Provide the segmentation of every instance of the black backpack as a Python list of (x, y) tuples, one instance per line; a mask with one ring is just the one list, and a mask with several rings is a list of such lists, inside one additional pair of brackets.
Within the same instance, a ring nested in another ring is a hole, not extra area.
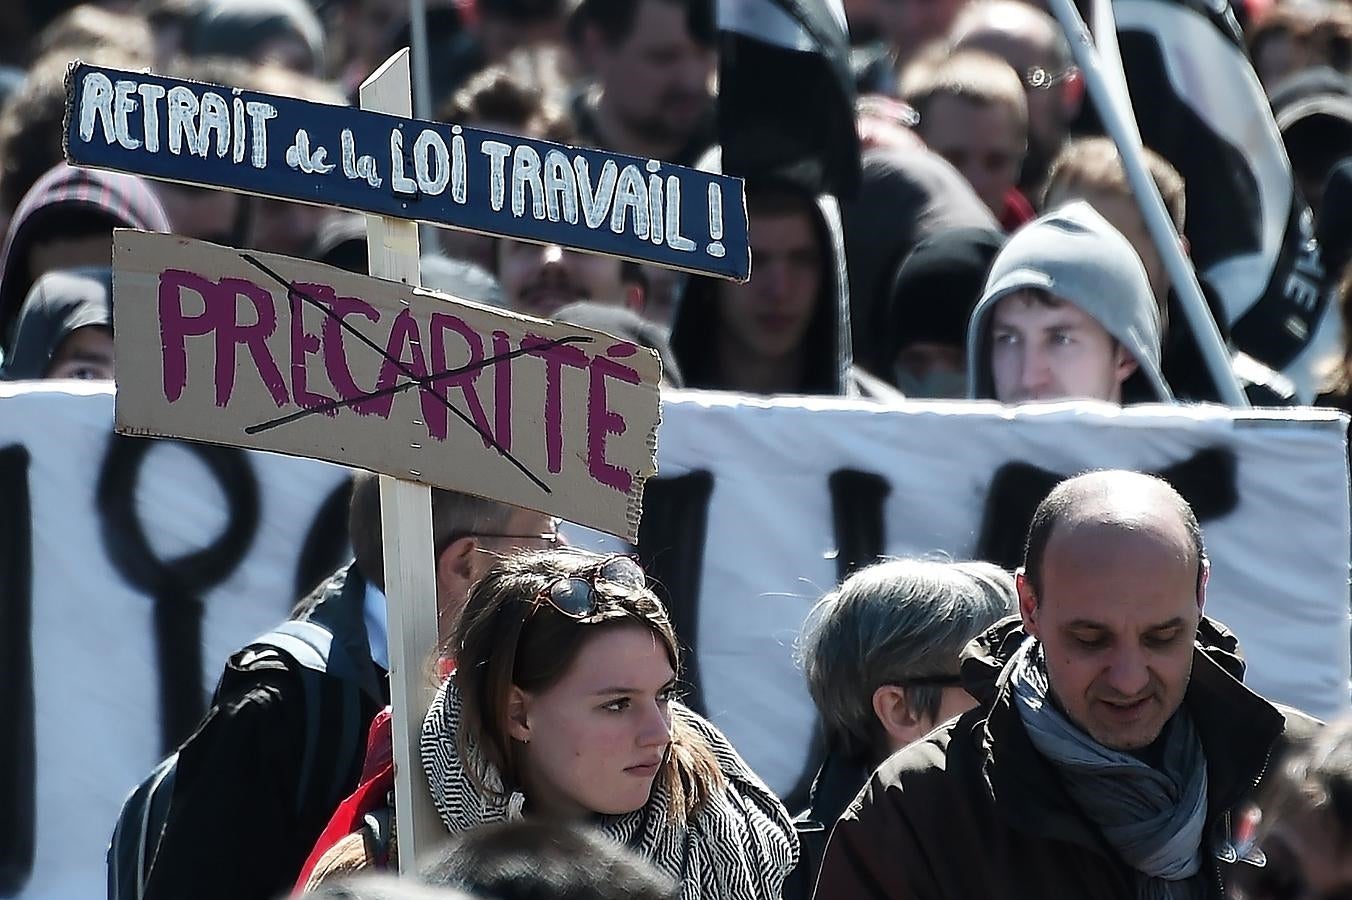
[[(358, 728), (362, 733), (358, 746), (364, 745), (365, 725), (361, 720), (360, 692), (352, 665), (328, 629), (312, 620), (289, 620), (250, 643), (236, 658), (244, 660), (239, 668), (246, 674), (253, 663), (278, 653), (288, 661), (287, 669), (299, 676), (305, 701), (305, 733), (303, 757), (294, 801), (297, 810), (304, 809), (306, 798), (321, 788), (329, 796), (340, 796), (347, 788), (348, 772), (354, 761), (352, 751), (337, 753), (321, 767), (321, 713), (324, 708), (324, 683), (327, 676), (338, 676), (343, 686), (341, 701), (335, 704), (343, 733)], [(173, 802), (179, 750), (161, 762), (125, 799), (107, 853), (109, 900), (142, 900)], [(215, 692), (217, 699), (229, 692), (230, 669)]]

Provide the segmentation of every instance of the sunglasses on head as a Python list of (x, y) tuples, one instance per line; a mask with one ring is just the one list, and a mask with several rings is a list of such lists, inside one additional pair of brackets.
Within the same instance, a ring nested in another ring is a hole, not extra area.
[(619, 589), (611, 593), (621, 593), (646, 589), (646, 574), (635, 560), (626, 556), (614, 556), (602, 561), (586, 574), (558, 577), (537, 595), (535, 608), (545, 601), (563, 615), (575, 620), (583, 621), (595, 616), (603, 594), (602, 590), (607, 584)]

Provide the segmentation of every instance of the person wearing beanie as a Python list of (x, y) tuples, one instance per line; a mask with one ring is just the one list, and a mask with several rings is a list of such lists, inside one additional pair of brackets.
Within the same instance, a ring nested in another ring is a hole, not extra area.
[(1173, 402), (1172, 393), (1160, 370), (1161, 334), (1159, 313), (1144, 266), (1129, 242), (1086, 202), (1074, 201), (1038, 218), (1015, 233), (994, 260), (981, 299), (972, 313), (967, 332), (968, 397), (1010, 403), (1065, 399), (1096, 399), (1114, 403)]
[(876, 340), (880, 346), (874, 372), (901, 390), (907, 398), (961, 398), (966, 396), (965, 336), (971, 312), (981, 295), (990, 265), (1006, 239), (1004, 233), (993, 228), (966, 227), (944, 230), (921, 241), (902, 261), (884, 305), (878, 312)]

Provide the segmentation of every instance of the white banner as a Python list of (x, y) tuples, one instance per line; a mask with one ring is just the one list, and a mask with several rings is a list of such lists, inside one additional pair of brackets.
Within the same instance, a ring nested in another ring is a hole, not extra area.
[[(345, 552), (345, 468), (318, 462), (219, 447), (113, 436), (113, 390), (68, 382), (50, 385), (0, 384), (0, 713), (0, 811), (5, 837), (0, 843), (1, 896), (69, 900), (106, 896), (104, 855), (124, 795), (165, 755), (161, 734), (178, 719), (192, 728), (230, 653), (285, 618), (297, 599), (302, 567), (325, 575)], [(26, 561), (31, 561), (31, 591), (19, 588)], [(27, 695), (36, 716), (22, 714)]]
[[(1033, 508), (1058, 477), (1090, 468), (1175, 469), (1176, 483), (1197, 509), (1213, 564), (1207, 612), (1236, 631), (1249, 664), (1246, 683), (1267, 696), (1327, 718), (1349, 710), (1349, 491), (1344, 416), (1314, 409), (1235, 414), (1221, 407), (1140, 407), (1124, 410), (1097, 404), (1059, 404), (1013, 410), (977, 403), (914, 403), (899, 411), (834, 399), (761, 401), (695, 393), (665, 397), (659, 443), (659, 478), (649, 482), (641, 537), (643, 556), (658, 577), (674, 585), (674, 616), (688, 625), (677, 574), (666, 576), (662, 560), (682, 559), (681, 544), (702, 519), (707, 522), (694, 631), (685, 633), (697, 659), (697, 698), (746, 759), (781, 796), (805, 784), (814, 711), (793, 656), (799, 627), (814, 602), (837, 582), (837, 557), (876, 511), (880, 516), (880, 550), (887, 555), (946, 553), (959, 560), (980, 555), (984, 527), (993, 533), (988, 547), (1021, 556), (1023, 533)], [(713, 476), (704, 519), (696, 510), (699, 485), (673, 490), (670, 480), (702, 470)], [(1001, 529), (992, 524), (1021, 510), (1024, 519)]]
[[(665, 395), (657, 477), (647, 488), (640, 552), (668, 591), (692, 652), (696, 696), (752, 765), (781, 793), (790, 793), (808, 773), (813, 711), (793, 656), (799, 626), (812, 603), (835, 584), (843, 560), (944, 551), (960, 559), (984, 551), (1003, 559), (1021, 545), (1022, 517), (1058, 477), (1093, 465), (1168, 470), (1202, 516), (1214, 568), (1208, 611), (1238, 632), (1249, 660), (1249, 683), (1262, 693), (1327, 717), (1349, 709), (1349, 512), (1343, 417), (1321, 410), (1233, 415), (1222, 409), (1115, 409), (1082, 405), (1005, 410), (980, 404), (915, 404), (896, 410), (838, 400), (757, 401), (713, 395)], [(123, 796), (161, 759), (166, 734), (191, 725), (229, 654), (285, 617), (307, 582), (331, 571), (343, 553), (345, 470), (325, 463), (213, 446), (112, 437), (111, 388), (56, 383), (0, 386), (0, 766), (0, 816), (8, 825), (0, 849), (0, 896), (53, 900), (103, 896), (105, 848)]]

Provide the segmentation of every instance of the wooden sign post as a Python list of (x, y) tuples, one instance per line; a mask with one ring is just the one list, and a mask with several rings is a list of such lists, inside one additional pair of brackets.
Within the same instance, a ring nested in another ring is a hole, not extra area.
[(604, 333), (516, 315), (420, 290), (416, 220), (550, 243), (738, 280), (750, 277), (742, 182), (661, 163), (411, 119), (407, 50), (393, 56), (361, 86), (361, 111), (74, 63), (69, 73), (65, 152), (72, 163), (367, 212), (369, 278), (303, 260), (120, 229), (114, 237), (114, 332), (118, 358), (117, 429), (120, 433), (185, 438), (323, 459), (379, 471), (389, 623), (400, 868), (409, 872), (440, 829), (421, 767), (418, 734), (434, 688), (427, 674), (438, 640), (429, 485), (541, 511), (636, 541), (644, 481), (654, 473), (660, 367), (655, 353)]
[[(435, 566), (426, 564), (435, 557), (430, 488), (419, 482), (383, 475), (379, 478), (382, 524), (382, 547), (390, 645), (393, 755), (395, 762), (395, 812), (401, 874), (414, 872), (428, 840), (437, 833), (439, 823), (420, 758), (419, 739), (422, 720), (434, 694), (430, 680), (419, 676), (419, 661), (430, 659), (437, 647), (437, 605), (418, 598), (436, 598)], [(416, 286), (420, 284), (419, 234), (415, 222), (367, 215), (368, 272), (373, 276)], [(359, 87), (361, 108), (408, 117), (412, 115), (409, 54), (406, 48), (389, 59)]]

